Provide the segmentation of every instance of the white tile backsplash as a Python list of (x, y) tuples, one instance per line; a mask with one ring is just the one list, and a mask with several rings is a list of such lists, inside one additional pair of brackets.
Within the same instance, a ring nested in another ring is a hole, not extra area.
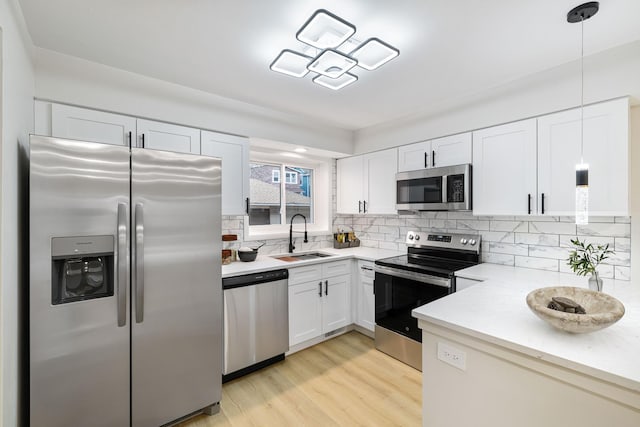
[(515, 266), (518, 267), (532, 268), (537, 269), (553, 271), (559, 271), (559, 261), (554, 259), (543, 258), (539, 258), (524, 256), (515, 256)]
[(578, 234), (584, 235), (603, 236), (626, 237), (630, 237), (631, 229), (631, 223), (625, 223), (603, 224), (599, 223), (588, 223), (590, 224), (577, 226)]
[(525, 233), (515, 233), (515, 243), (524, 244), (546, 246), (559, 246), (559, 235), (547, 234)]
[(575, 223), (549, 222), (541, 222), (537, 220), (529, 222), (529, 232), (532, 233), (555, 234), (576, 234), (576, 227)]
[(365, 246), (405, 250), (405, 235), (409, 231), (437, 231), (467, 233), (476, 233), (482, 236), (481, 255), (482, 262), (556, 271), (571, 272), (566, 263), (571, 247), (570, 239), (578, 237), (583, 241), (596, 245), (609, 243), (611, 248), (615, 248), (617, 253), (606, 260), (599, 267), (602, 277), (629, 280), (630, 270), (630, 221), (625, 217), (591, 217), (589, 225), (577, 227), (572, 217), (528, 216), (473, 216), (467, 212), (420, 212), (412, 215), (386, 216), (352, 215), (352, 222), (354, 230), (363, 240), (361, 244)]
[(489, 252), (496, 253), (516, 255), (528, 255), (528, 246), (523, 244), (502, 243), (496, 242), (489, 242), (488, 246)]
[(528, 223), (524, 221), (500, 221), (494, 219), (490, 221), (490, 230), (493, 231), (521, 232), (528, 233)]

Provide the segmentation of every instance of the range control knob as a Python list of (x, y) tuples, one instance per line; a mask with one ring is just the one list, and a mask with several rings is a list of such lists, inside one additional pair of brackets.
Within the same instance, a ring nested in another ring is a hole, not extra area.
[(471, 239), (469, 242), (470, 245), (473, 246), (477, 243), (475, 239)]
[(462, 245), (466, 245), (468, 241), (467, 240), (466, 238), (461, 238), (460, 242)]
[(419, 235), (415, 235), (415, 239), (416, 241), (420, 240), (420, 236)]
[(413, 234), (409, 234), (408, 237), (409, 240), (413, 240), (414, 239), (414, 235)]

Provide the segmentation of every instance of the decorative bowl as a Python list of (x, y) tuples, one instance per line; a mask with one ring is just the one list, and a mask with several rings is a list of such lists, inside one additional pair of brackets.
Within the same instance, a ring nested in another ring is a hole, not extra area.
[[(617, 322), (625, 314), (625, 309), (622, 303), (615, 298), (602, 292), (598, 292), (583, 288), (564, 286), (556, 286), (537, 289), (529, 293), (526, 298), (528, 306), (536, 315), (556, 328), (572, 333), (585, 333), (603, 329)], [(554, 297), (563, 297), (571, 299), (582, 306), (587, 314), (568, 313), (555, 310), (547, 307)]]

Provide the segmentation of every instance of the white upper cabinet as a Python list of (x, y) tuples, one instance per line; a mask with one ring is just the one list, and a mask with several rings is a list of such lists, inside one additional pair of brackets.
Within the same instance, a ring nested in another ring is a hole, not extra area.
[(352, 214), (362, 213), (377, 214), (395, 214), (396, 196), (397, 150), (395, 148), (337, 160), (337, 213)]
[(472, 136), (471, 132), (459, 134), (435, 139), (431, 141), (431, 157), (430, 159), (432, 167), (439, 167), (463, 164), (467, 164), (472, 162)]
[(468, 132), (460, 134), (439, 138), (429, 141), (425, 141), (398, 147), (398, 172), (418, 170), (427, 168), (449, 166), (454, 165), (471, 163), (472, 159), (472, 134)]
[[(600, 216), (628, 215), (629, 209), (629, 108), (628, 99), (624, 98), (588, 106), (584, 110), (584, 162), (589, 165), (589, 214)], [(575, 166), (581, 162), (581, 113), (579, 108), (553, 114), (538, 118), (538, 190), (540, 203), (544, 199), (544, 213), (540, 205), (539, 213), (560, 216), (575, 215)]]
[(536, 213), (536, 119), (529, 119), (473, 132), (473, 215), (524, 215)]
[(431, 141), (420, 142), (398, 147), (398, 172), (410, 171), (422, 169), (430, 167), (430, 159), (429, 159), (431, 148)]
[(362, 213), (363, 185), (363, 156), (355, 156), (339, 159), (337, 161), (337, 213), (352, 214)]
[(201, 154), (208, 156), (217, 157), (222, 159), (222, 215), (244, 215), (246, 212), (246, 200), (249, 196), (249, 177), (250, 173), (249, 150), (250, 152), (249, 141), (247, 138), (223, 134), (207, 131), (201, 131)]
[(396, 214), (396, 184), (397, 162), (397, 151), (396, 148), (374, 152), (364, 155), (364, 183), (363, 187), (364, 191), (363, 209), (364, 213), (377, 214)]
[[(538, 215), (575, 216), (575, 168), (581, 161), (581, 109), (577, 108), (532, 119), (481, 130), (473, 133), (473, 215)], [(629, 214), (629, 104), (628, 97), (591, 105), (584, 108), (584, 162), (589, 165), (589, 215), (602, 216), (625, 216)]]
[(36, 133), (42, 135), (86, 141), (129, 146), (131, 139), (135, 136), (136, 126), (136, 119), (132, 117), (71, 106), (40, 101), (35, 101), (35, 123)]
[(137, 119), (137, 147), (160, 150), (196, 154), (200, 154), (200, 130), (193, 128), (165, 123), (141, 119)]

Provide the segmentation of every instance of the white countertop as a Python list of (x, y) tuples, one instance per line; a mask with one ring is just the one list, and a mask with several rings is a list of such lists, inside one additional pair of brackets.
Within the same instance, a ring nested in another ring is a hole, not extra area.
[[(405, 252), (364, 247), (358, 247), (354, 248), (339, 249), (329, 248), (322, 248), (308, 252), (320, 252), (332, 254), (333, 256), (309, 260), (290, 262), (280, 260), (273, 257), (290, 255), (288, 253), (263, 255), (259, 254), (255, 261), (251, 262), (243, 262), (239, 261), (226, 265), (222, 265), (222, 278), (246, 274), (266, 271), (285, 268), (293, 268), (306, 265), (333, 261), (350, 258), (354, 258), (371, 261), (378, 259), (405, 254)], [(303, 252), (297, 252), (295, 254), (305, 253)]]
[(599, 378), (640, 392), (640, 364), (637, 359), (640, 354), (640, 283), (604, 279), (604, 292), (616, 297), (624, 304), (626, 312), (622, 319), (607, 329), (585, 334), (572, 334), (557, 330), (533, 314), (527, 306), (525, 298), (530, 291), (541, 287), (563, 285), (587, 287), (587, 278), (570, 274), (488, 264), (481, 264), (455, 273), (460, 277), (486, 281), (413, 310), (413, 315), (424, 322), (436, 324), (528, 355), (543, 360)]

